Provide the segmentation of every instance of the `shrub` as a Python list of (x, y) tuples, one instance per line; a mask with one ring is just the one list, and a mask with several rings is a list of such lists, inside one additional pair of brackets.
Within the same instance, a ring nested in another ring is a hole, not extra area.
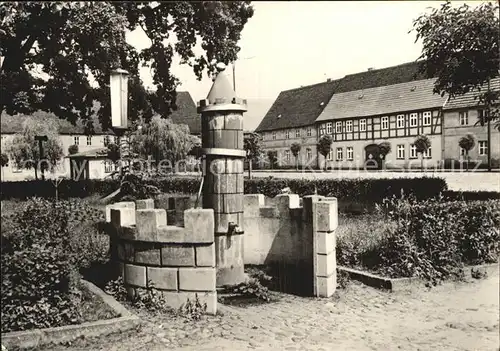
[(476, 202), (452, 201), (446, 201), (442, 198), (419, 201), (413, 195), (399, 199), (394, 198), (385, 200), (381, 210), (388, 220), (393, 221), (395, 226), (387, 229), (387, 235), (378, 248), (381, 261), (375, 269), (394, 277), (406, 277), (415, 276), (424, 278), (434, 285), (447, 278), (463, 276), (463, 264), (478, 264), (496, 261), (500, 252), (500, 235), (497, 229), (500, 223), (500, 207), (498, 201)]
[(80, 321), (76, 303), (72, 302), (70, 291), (75, 287), (78, 281), (78, 277), (73, 264), (69, 241), (68, 218), (57, 204), (52, 204), (40, 199), (33, 199), (25, 207), (13, 220), (7, 231), (2, 230), (2, 292), (1, 296), (2, 308), (2, 331), (24, 330), (32, 328), (63, 325)]

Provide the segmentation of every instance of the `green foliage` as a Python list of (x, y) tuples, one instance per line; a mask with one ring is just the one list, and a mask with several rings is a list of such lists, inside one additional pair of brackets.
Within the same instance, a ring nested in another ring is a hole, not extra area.
[(271, 150), (270, 149), (267, 153), (267, 154), (270, 164), (271, 169), (275, 168), (277, 161), (277, 151)]
[(338, 271), (337, 278), (337, 287), (341, 289), (345, 289), (350, 285), (351, 281), (351, 279), (349, 273), (344, 271)]
[(466, 135), (460, 138), (459, 142), (459, 146), (466, 151), (467, 155), (470, 150), (472, 150), (475, 146), (475, 138), (473, 134), (469, 133), (466, 134)]
[[(13, 115), (19, 112), (28, 114), (38, 109), (53, 112), (59, 117), (73, 121), (79, 119), (90, 120), (94, 98), (99, 102), (98, 113), (104, 129), (110, 126), (109, 74), (112, 69), (120, 67), (129, 71), (129, 91), (130, 95), (129, 114), (133, 119), (150, 119), (155, 112), (165, 116), (177, 107), (175, 89), (180, 81), (171, 73), (173, 55), (179, 55), (182, 63), (190, 66), (200, 80), (204, 71), (214, 73), (216, 62), (230, 63), (236, 60), (239, 49), (237, 42), (246, 23), (253, 15), (253, 9), (247, 1), (219, 2), (184, 2), (172, 3), (116, 2), (4, 2), (0, 4), (0, 15), (2, 22), (0, 29), (0, 55), (5, 57), (1, 72), (0, 110)], [(150, 47), (139, 50), (125, 42), (125, 31), (143, 30), (151, 43)], [(146, 90), (139, 76), (139, 68), (145, 65), (150, 65), (155, 88), (152, 92)], [(204, 52), (199, 56), (195, 55), (194, 48), (200, 44)], [(40, 68), (47, 80), (37, 77), (35, 68)], [(178, 39), (174, 43), (165, 39), (172, 37)], [(90, 84), (90, 75), (94, 78), (97, 84)]]
[(107, 146), (107, 158), (114, 163), (115, 163), (120, 160), (120, 148), (117, 144), (113, 143), (109, 143)]
[(244, 138), (244, 150), (246, 151), (247, 159), (253, 160), (255, 159), (260, 155), (261, 151), (261, 145), (260, 143), (262, 139), (260, 135), (257, 133), (253, 132), (251, 133), (245, 133)]
[[(451, 1), (447, 1), (439, 9), (435, 9), (430, 13), (422, 15), (414, 21), (414, 30), (417, 34), (416, 40), (422, 40), (423, 50), (420, 57), (422, 59), (421, 71), (426, 72), (427, 76), (431, 78), (437, 77), (434, 88), (434, 92), (453, 97), (462, 95), (470, 91), (477, 91), (481, 103), (487, 106), (491, 106), (500, 98), (500, 91), (488, 91), (484, 89), (487, 82), (498, 75), (498, 70), (500, 59), (500, 51), (498, 39), (498, 6), (490, 2), (481, 4), (473, 8), (465, 4), (458, 7), (453, 7)], [(490, 115), (479, 121), (483, 125), (488, 120), (498, 119), (500, 111), (496, 108), (490, 111)], [(500, 129), (500, 123), (496, 126)]]
[(73, 145), (75, 144), (71, 145), (70, 145), (68, 149), (68, 154), (71, 155), (75, 154), (79, 152), (79, 148), (78, 145)]
[(188, 298), (185, 304), (182, 305), (179, 310), (179, 313), (189, 319), (194, 320), (196, 321), (201, 319), (202, 317), (206, 312), (207, 308), (207, 304), (205, 303), (202, 304), (199, 299), (197, 294), (195, 294), (195, 299), (196, 300), (192, 301)]
[[(35, 170), (35, 177), (37, 178), (38, 172), (42, 168), (55, 167), (59, 162), (63, 156), (63, 150), (61, 145), (57, 126), (54, 120), (45, 118), (43, 119), (30, 117), (25, 120), (22, 133), (14, 136), (7, 146), (7, 151), (18, 167)], [(43, 143), (43, 156), (40, 154), (39, 143), (35, 138), (37, 136), (47, 136), (48, 140)]]
[(294, 156), (297, 157), (301, 149), (301, 145), (298, 143), (296, 142), (292, 144), (290, 148), (291, 151)]

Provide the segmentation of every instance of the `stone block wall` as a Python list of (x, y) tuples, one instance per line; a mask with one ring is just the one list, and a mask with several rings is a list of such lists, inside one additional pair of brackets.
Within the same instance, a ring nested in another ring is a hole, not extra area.
[(286, 292), (323, 297), (329, 297), (335, 292), (336, 285), (335, 230), (337, 226), (338, 216), (336, 198), (328, 198), (321, 196), (307, 196), (300, 200), (299, 195), (291, 194), (278, 195), (274, 198), (267, 198), (260, 194), (249, 194), (244, 196), (244, 260), (245, 264), (262, 265), (272, 266), (276, 271), (272, 272), (279, 278), (280, 289)]
[(193, 302), (196, 294), (201, 302), (207, 303), (207, 313), (215, 314), (217, 309), (215, 254), (214, 235), (214, 214), (212, 209), (188, 209), (183, 212), (183, 227), (168, 224), (166, 210), (162, 208), (155, 208), (154, 200), (140, 200), (135, 203), (131, 202), (124, 202), (106, 206), (106, 219), (113, 224), (114, 233), (110, 233), (113, 239), (112, 244), (129, 297), (134, 297), (137, 288), (153, 288), (162, 293), (169, 306), (176, 309), (180, 307), (189, 299)]

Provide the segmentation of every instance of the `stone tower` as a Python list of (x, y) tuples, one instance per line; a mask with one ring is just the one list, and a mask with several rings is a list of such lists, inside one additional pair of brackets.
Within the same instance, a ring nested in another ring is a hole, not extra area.
[(246, 154), (243, 147), (243, 112), (247, 111), (246, 100), (238, 99), (225, 73), (225, 64), (217, 64), (218, 73), (211, 89), (206, 99), (199, 102), (198, 113), (201, 113), (202, 123), (202, 151), (205, 157), (204, 167), (203, 196), (203, 208), (210, 208), (214, 209), (215, 229), (215, 242), (217, 277), (217, 286), (238, 284), (245, 280), (243, 258), (243, 177), (243, 165)]

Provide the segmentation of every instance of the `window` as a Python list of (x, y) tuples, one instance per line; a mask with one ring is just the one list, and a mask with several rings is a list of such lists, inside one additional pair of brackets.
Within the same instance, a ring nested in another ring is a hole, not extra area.
[(353, 123), (350, 119), (349, 121), (346, 121), (346, 132), (352, 132)]
[(362, 131), (366, 131), (366, 119), (361, 119), (359, 122), (359, 130)]
[(484, 156), (487, 155), (488, 150), (488, 146), (487, 141), (480, 141), (478, 142), (479, 148), (479, 154), (480, 156)]
[(405, 145), (403, 144), (399, 144), (401, 145), (397, 145), (397, 159), (405, 159)]
[(397, 128), (404, 128), (405, 124), (405, 116), (403, 115), (397, 115)]
[(272, 140), (276, 140), (276, 132), (273, 131), (272, 134)]
[(91, 146), (92, 144), (92, 136), (87, 136), (87, 146)]
[(383, 130), (387, 130), (389, 127), (389, 121), (388, 117), (382, 117), (381, 122), (381, 129)]
[(312, 128), (307, 128), (307, 135), (309, 138), (312, 134)]
[(410, 144), (410, 158), (413, 159), (417, 158), (417, 153), (416, 146), (412, 144), (411, 146)]
[(295, 133), (295, 137), (298, 138), (299, 138), (301, 133), (300, 134), (300, 129), (296, 129)]
[(290, 150), (285, 150), (285, 159), (287, 163), (290, 162)]
[(112, 173), (113, 163), (109, 161), (103, 161), (105, 162), (104, 165), (104, 172), (107, 173), (111, 173), (111, 171)]
[(432, 156), (432, 148), (430, 147), (423, 153), (423, 157), (426, 158), (431, 158)]
[(290, 131), (288, 130), (286, 130), (285, 134), (285, 138), (288, 139), (290, 138)]
[(342, 122), (336, 122), (335, 129), (336, 133), (342, 133)]
[(332, 122), (328, 122), (326, 125), (326, 133), (328, 134), (332, 134)]
[(308, 148), (307, 150), (306, 148), (306, 155), (307, 161), (310, 161), (312, 158), (312, 150)]
[(429, 111), (425, 111), (427, 112), (423, 112), (423, 124), (424, 126), (428, 126), (431, 125), (431, 112)]
[(330, 150), (330, 151), (327, 156), (327, 160), (332, 160), (333, 158), (333, 150)]
[(463, 126), (464, 125), (468, 125), (468, 111), (461, 111), (463, 112), (459, 112), (459, 124)]
[(105, 135), (103, 140), (104, 144), (104, 146), (107, 146), (109, 143), (109, 136), (107, 135)]
[(347, 160), (353, 160), (353, 147), (348, 147), (347, 146), (346, 151)]
[(337, 148), (336, 153), (336, 160), (339, 161), (343, 160), (343, 148)]
[(79, 145), (79, 136), (75, 136), (74, 139), (74, 145)]
[(410, 127), (414, 127), (418, 125), (418, 122), (417, 113), (413, 113), (411, 114), (410, 115)]

